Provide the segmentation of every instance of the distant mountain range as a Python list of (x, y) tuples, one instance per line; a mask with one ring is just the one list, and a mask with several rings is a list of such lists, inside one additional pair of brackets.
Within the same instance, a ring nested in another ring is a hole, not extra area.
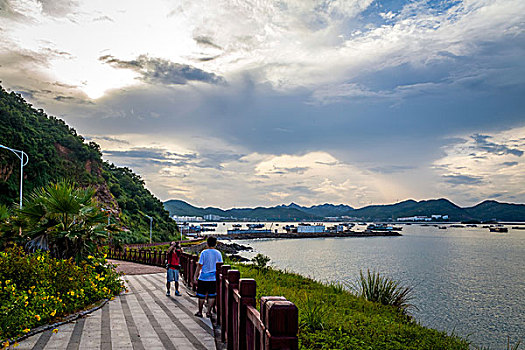
[(525, 205), (504, 203), (487, 200), (475, 206), (462, 208), (446, 199), (420, 201), (408, 200), (389, 205), (373, 205), (357, 209), (342, 204), (338, 205), (326, 204), (307, 207), (301, 206), (294, 203), (272, 207), (242, 208), (234, 208), (227, 210), (212, 207), (202, 208), (196, 207), (180, 200), (170, 200), (163, 203), (170, 215), (187, 216), (195, 216), (216, 215), (226, 218), (275, 221), (292, 221), (323, 220), (330, 217), (340, 217), (344, 216), (354, 220), (373, 221), (380, 221), (395, 220), (401, 217), (441, 215), (449, 215), (449, 221), (460, 221), (473, 220), (486, 221), (490, 220), (507, 221), (525, 221)]

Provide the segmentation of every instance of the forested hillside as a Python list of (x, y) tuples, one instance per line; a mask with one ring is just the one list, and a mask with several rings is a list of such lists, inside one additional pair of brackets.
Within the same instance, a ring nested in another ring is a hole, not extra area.
[(196, 207), (180, 200), (169, 200), (164, 203), (165, 208), (170, 211), (171, 215), (190, 216), (204, 216), (210, 214), (232, 219), (292, 221), (317, 220), (322, 220), (328, 217), (343, 217), (347, 219), (363, 221), (394, 221), (398, 218), (414, 216), (449, 215), (448, 221), (493, 221), (525, 221), (525, 205), (521, 204), (500, 203), (495, 201), (485, 201), (473, 207), (462, 208), (446, 199), (438, 199), (417, 201), (413, 200), (407, 200), (395, 204), (381, 205), (372, 205), (357, 209), (344, 205), (325, 204), (316, 206), (304, 207), (294, 203), (267, 208), (234, 208), (226, 210), (212, 207), (202, 208)]
[[(101, 208), (109, 211), (113, 221), (125, 231), (121, 236), (125, 242), (137, 242), (149, 240), (149, 215), (153, 217), (153, 236), (155, 240), (169, 240), (178, 234), (176, 224), (169, 218), (169, 214), (164, 208), (162, 202), (152, 195), (144, 186), (144, 181), (130, 169), (117, 167), (103, 160), (99, 146), (93, 142), (88, 142), (62, 120), (48, 115), (41, 109), (35, 109), (18, 94), (13, 92), (9, 93), (0, 86), (0, 144), (11, 148), (22, 150), (28, 154), (29, 162), (24, 168), (24, 195), (29, 194), (34, 188), (43, 186), (50, 182), (65, 179), (73, 181), (82, 186), (94, 186), (97, 191), (96, 196)], [(20, 174), (20, 160), (12, 152), (0, 148), (0, 204), (12, 206), (18, 203)]]

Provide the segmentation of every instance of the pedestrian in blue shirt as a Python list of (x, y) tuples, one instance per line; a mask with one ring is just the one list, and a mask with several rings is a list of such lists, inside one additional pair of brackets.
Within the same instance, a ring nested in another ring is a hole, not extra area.
[(216, 289), (216, 262), (223, 262), (222, 256), (220, 252), (214, 248), (216, 246), (217, 240), (215, 237), (211, 236), (207, 238), (207, 249), (203, 250), (201, 253), (195, 273), (194, 278), (195, 283), (197, 283), (197, 296), (199, 300), (198, 305), (198, 312), (194, 315), (201, 318), (204, 302), (207, 296), (208, 301), (206, 317), (211, 318), (211, 311), (215, 305)]

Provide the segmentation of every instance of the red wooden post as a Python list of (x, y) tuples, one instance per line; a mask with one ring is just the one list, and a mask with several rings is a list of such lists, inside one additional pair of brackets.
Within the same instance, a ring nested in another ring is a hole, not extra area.
[(183, 271), (183, 275), (185, 283), (188, 285), (188, 277), (189, 271), (187, 263), (187, 255), (186, 253), (182, 253), (181, 258), (181, 263)]
[(195, 271), (197, 270), (197, 266), (199, 258), (198, 256), (192, 256), (192, 261), (191, 259), (192, 267), (192, 274), (191, 279), (193, 283), (192, 286), (193, 291), (196, 291), (197, 287), (197, 285), (198, 284), (194, 283), (194, 279)]
[(297, 335), (298, 331), (298, 309), (292, 302), (277, 300), (275, 301), (267, 301), (265, 304), (265, 310), (261, 310), (261, 314), (265, 314), (264, 319), (265, 320), (264, 324), (266, 329), (265, 342), (265, 350), (281, 349), (286, 350), (298, 350), (298, 339)]
[(247, 350), (247, 341), (249, 340), (253, 342), (253, 339), (247, 339), (247, 306), (255, 306), (256, 302), (256, 283), (254, 279), (240, 279), (239, 284), (239, 291), (240, 297), (237, 316), (238, 320), (238, 350)]
[(221, 329), (221, 341), (224, 342), (226, 341), (226, 322), (227, 308), (228, 306), (226, 296), (227, 298), (226, 289), (226, 281), (228, 272), (232, 266), (229, 265), (222, 265), (221, 270), (219, 281), (220, 297), (221, 301), (220, 302), (221, 306), (218, 310), (218, 315), (217, 319), (220, 319)]
[(158, 263), (157, 254), (158, 253), (156, 249), (153, 252), (153, 257), (152, 264), (156, 266), (161, 265)]
[(235, 302), (233, 294), (235, 289), (237, 289), (240, 277), (240, 272), (237, 270), (229, 270), (227, 274), (227, 284), (226, 293), (227, 306), (226, 313), (226, 334), (227, 350), (234, 350), (234, 342), (235, 332), (238, 332), (236, 321), (237, 313), (235, 309)]
[(287, 301), (287, 299), (283, 296), (262, 296), (260, 300), (260, 315), (261, 321), (264, 325), (266, 320), (265, 318), (266, 314), (265, 310), (267, 309), (267, 303), (271, 301)]
[(215, 303), (217, 314), (217, 321), (216, 321), (219, 325), (220, 321), (220, 314), (221, 300), (220, 279), (221, 269), (223, 265), (223, 263), (222, 262), (218, 262), (217, 264), (216, 262), (216, 294)]

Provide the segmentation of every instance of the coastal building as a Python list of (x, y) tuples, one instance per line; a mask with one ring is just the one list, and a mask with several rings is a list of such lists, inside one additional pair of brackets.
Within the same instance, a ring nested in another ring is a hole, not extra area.
[(325, 231), (325, 226), (321, 224), (317, 224), (313, 225), (309, 224), (299, 224), (297, 227), (297, 233), (321, 233)]
[(220, 221), (220, 220), (224, 219), (224, 217), (216, 215), (210, 214), (204, 216), (204, 219), (208, 221)]
[(205, 220), (201, 217), (193, 216), (181, 216), (173, 215), (172, 218), (174, 220), (179, 224), (187, 222), (201, 222)]
[(420, 216), (402, 217), (395, 219), (398, 221), (421, 221), (426, 222), (431, 221), (448, 220), (450, 216), (446, 215), (438, 214), (434, 214), (429, 217), (427, 216)]

